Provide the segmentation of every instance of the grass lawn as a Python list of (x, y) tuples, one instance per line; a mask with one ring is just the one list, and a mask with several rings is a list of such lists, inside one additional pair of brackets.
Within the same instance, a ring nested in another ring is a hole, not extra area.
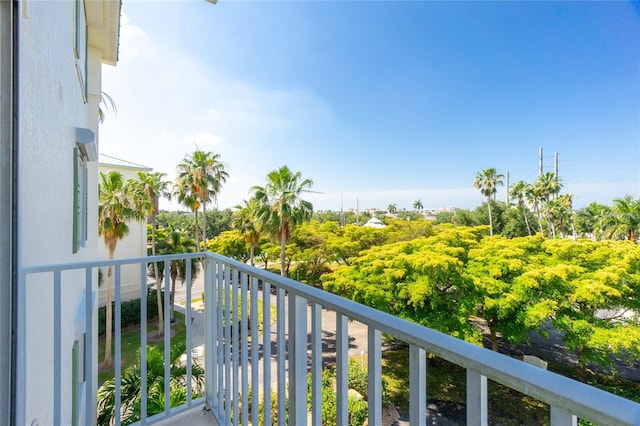
[[(490, 380), (488, 380), (488, 402), (489, 416), (494, 422), (504, 425), (545, 425), (550, 423), (548, 405)], [(445, 407), (461, 407), (463, 414), (466, 401), (466, 370), (440, 358), (427, 358), (427, 395), (430, 402), (441, 401)], [(407, 415), (409, 407), (409, 348), (400, 348), (383, 351), (383, 360), (382, 375), (387, 384), (391, 400), (402, 415)], [(583, 381), (588, 384), (632, 400), (640, 402), (640, 387), (638, 383), (613, 376), (590, 372)], [(577, 368), (549, 362), (549, 370), (579, 381), (579, 372)]]
[[(138, 352), (140, 348), (140, 327), (137, 325), (128, 327), (122, 330), (121, 349), (122, 371), (128, 367), (139, 363)], [(186, 328), (184, 322), (184, 315), (175, 311), (176, 322), (171, 324), (172, 335), (171, 338), (171, 343), (186, 339)], [(98, 381), (100, 384), (114, 377), (114, 369), (98, 373)], [(104, 352), (105, 336), (100, 336), (98, 342), (99, 364), (104, 356)], [(149, 333), (157, 330), (157, 317), (147, 322), (147, 328)], [(163, 349), (164, 345), (164, 341), (151, 341), (147, 340), (148, 345), (156, 346)], [(114, 341), (112, 344), (112, 354), (115, 353)]]

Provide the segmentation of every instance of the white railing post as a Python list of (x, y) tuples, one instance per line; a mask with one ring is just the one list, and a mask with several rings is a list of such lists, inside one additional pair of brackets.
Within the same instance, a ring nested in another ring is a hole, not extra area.
[[(311, 420), (313, 426), (321, 426), (322, 422), (322, 306), (316, 303), (312, 304), (312, 325), (311, 329), (312, 343), (312, 361), (311, 365), (312, 369), (311, 404), (312, 413)], [(377, 423), (369, 423), (373, 425)]]
[[(140, 337), (141, 343), (140, 358), (141, 386), (140, 417), (142, 425), (146, 423), (147, 413), (147, 361), (146, 357), (147, 337), (147, 323), (148, 319), (147, 308), (147, 288), (146, 283), (147, 277), (146, 270), (147, 264), (143, 262), (140, 265), (140, 289), (141, 293), (140, 316)], [(160, 296), (154, 288), (156, 298)]]
[(551, 426), (577, 426), (577, 417), (569, 412), (563, 409), (556, 407), (552, 405), (550, 408), (550, 422)]
[(217, 352), (216, 343), (218, 332), (216, 313), (215, 307), (217, 296), (214, 284), (215, 263), (208, 259), (204, 259), (203, 263), (204, 267), (204, 286), (205, 324), (204, 328), (205, 332), (205, 348), (204, 352), (205, 382), (205, 398), (208, 405), (216, 412), (217, 410), (217, 401), (216, 384), (218, 380), (217, 375)]
[(412, 344), (410, 348), (410, 421), (411, 425), (426, 425), (426, 354), (425, 350)]
[(289, 293), (289, 343), (288, 347), (289, 357), (289, 424), (293, 426), (305, 426), (307, 423), (307, 382), (306, 378), (307, 370), (307, 300), (295, 294)]
[(348, 423), (348, 334), (348, 317), (340, 313), (336, 313), (336, 398), (336, 416), (338, 425), (347, 425)]
[[(282, 413), (286, 412), (286, 367), (287, 363), (286, 338), (286, 297), (284, 288), (277, 287), (277, 298), (276, 305), (277, 309), (276, 318), (277, 333), (276, 340), (277, 344), (276, 348), (277, 368), (277, 409), (278, 413)], [(278, 426), (284, 426), (286, 422), (286, 416), (278, 416)]]
[(467, 369), (467, 421), (467, 425), (480, 426), (486, 426), (488, 417), (487, 390), (487, 378), (484, 376), (472, 370)]
[(268, 281), (262, 280), (263, 326), (263, 383), (264, 419), (264, 426), (271, 426), (271, 409), (272, 405), (271, 390), (271, 309), (270, 284)]
[(370, 325), (368, 327), (368, 360), (367, 364), (368, 378), (368, 402), (369, 424), (374, 425), (382, 424), (382, 401), (381, 346), (381, 332)]
[[(251, 385), (253, 390), (252, 395), (252, 424), (258, 424), (260, 387), (259, 380), (259, 338), (258, 334), (259, 330), (258, 295), (258, 279), (255, 277), (251, 277), (250, 288), (250, 313), (251, 335)], [(270, 413), (265, 413), (265, 417), (270, 415)], [(263, 323), (264, 327), (269, 326)]]

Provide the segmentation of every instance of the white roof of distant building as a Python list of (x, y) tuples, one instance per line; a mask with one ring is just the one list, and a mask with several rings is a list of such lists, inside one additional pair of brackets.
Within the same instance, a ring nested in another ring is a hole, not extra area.
[(116, 166), (117, 167), (134, 169), (144, 171), (151, 171), (152, 168), (142, 165), (128, 161), (120, 159), (104, 154), (100, 153), (99, 156), (99, 164), (104, 165)]
[(371, 217), (363, 226), (365, 226), (379, 228), (384, 228), (386, 225), (383, 224), (380, 220), (375, 217)]

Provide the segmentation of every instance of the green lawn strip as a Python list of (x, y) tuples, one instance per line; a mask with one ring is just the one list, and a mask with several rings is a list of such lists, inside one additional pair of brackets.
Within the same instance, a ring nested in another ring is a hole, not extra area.
[[(121, 339), (121, 356), (122, 362), (121, 371), (124, 371), (126, 368), (139, 362), (138, 356), (138, 351), (140, 347), (140, 325), (128, 327), (122, 330)], [(175, 311), (176, 322), (171, 324), (171, 328), (174, 334), (171, 338), (172, 343), (186, 339), (186, 328), (184, 322), (184, 315)], [(101, 383), (114, 377), (114, 371), (111, 370), (98, 373), (98, 382)], [(104, 356), (104, 336), (99, 336), (98, 345), (99, 362)], [(147, 327), (149, 333), (157, 330), (157, 319), (148, 320)], [(147, 340), (148, 345), (158, 347), (164, 349), (164, 341), (157, 342)], [(112, 344), (112, 353), (115, 357), (115, 341)]]
[[(489, 417), (495, 422), (505, 425), (528, 424), (526, 425), (549, 424), (549, 405), (492, 381), (488, 380), (488, 400)], [(466, 374), (465, 369), (439, 358), (427, 358), (427, 396), (429, 401), (437, 401), (450, 402), (462, 405), (466, 405)], [(383, 378), (387, 383), (391, 400), (402, 415), (407, 415), (409, 408), (409, 348), (388, 349), (383, 352), (383, 363), (382, 370)], [(640, 401), (640, 387), (638, 383), (613, 376), (590, 372), (583, 382), (634, 401)], [(549, 362), (549, 370), (579, 381), (579, 370), (575, 367)]]

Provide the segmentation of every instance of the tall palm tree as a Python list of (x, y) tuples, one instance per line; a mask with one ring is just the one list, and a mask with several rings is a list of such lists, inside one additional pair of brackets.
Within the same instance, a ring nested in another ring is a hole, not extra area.
[(414, 201), (413, 206), (414, 209), (420, 212), (421, 212), (424, 206), (420, 199)]
[(620, 239), (627, 239), (637, 244), (638, 236), (640, 233), (640, 199), (634, 199), (632, 195), (626, 195), (626, 197), (614, 199), (611, 209), (611, 225), (607, 228), (607, 233), (611, 238)]
[(552, 197), (553, 196), (557, 195), (562, 187), (560, 180), (554, 172), (548, 172), (539, 176), (534, 185), (534, 186), (544, 202), (548, 230), (551, 237), (555, 237), (555, 229), (551, 220), (550, 207), (549, 203)]
[[(152, 256), (156, 256), (156, 226), (155, 219), (158, 212), (158, 204), (159, 198), (163, 196), (168, 198), (172, 195), (168, 192), (170, 182), (164, 179), (167, 175), (159, 172), (151, 173), (142, 171), (138, 173), (137, 185), (141, 186), (139, 189), (145, 196), (145, 202), (146, 212), (148, 216), (148, 222), (151, 226), (151, 252)], [(161, 334), (163, 330), (163, 314), (161, 294), (161, 287), (156, 264), (154, 261), (152, 264), (156, 286), (158, 315), (158, 330)]]
[(183, 159), (177, 167), (178, 171), (178, 179), (182, 180), (184, 184), (191, 186), (191, 194), (193, 194), (202, 208), (202, 240), (204, 247), (206, 251), (206, 205), (211, 202), (216, 202), (217, 198), (222, 186), (226, 181), (229, 175), (226, 169), (226, 165), (221, 160), (219, 155), (212, 152), (207, 152), (198, 149)]
[[(136, 187), (132, 180), (124, 180), (122, 174), (116, 171), (111, 171), (107, 173), (100, 173), (100, 180), (98, 192), (98, 234), (103, 237), (106, 246), (109, 252), (109, 259), (113, 259), (118, 242), (128, 234), (129, 229), (126, 221), (133, 220), (143, 221), (146, 211), (139, 208), (141, 204), (140, 193), (136, 192)], [(109, 266), (107, 275), (106, 326), (105, 349), (103, 364), (105, 368), (111, 367), (112, 361), (111, 353), (112, 333), (112, 299), (111, 290), (112, 266)]]
[(533, 208), (536, 214), (538, 221), (538, 232), (544, 234), (541, 211), (540, 207), (541, 201), (543, 197), (539, 189), (536, 185), (532, 184), (527, 184), (525, 188), (525, 197), (527, 201)]
[[(163, 350), (155, 346), (148, 345), (146, 349), (147, 373), (147, 417), (164, 412), (164, 355)], [(140, 365), (138, 364), (127, 368), (122, 374), (121, 387), (121, 424), (130, 424), (141, 420), (141, 407), (142, 391), (141, 387), (142, 377)], [(171, 347), (169, 356), (170, 370), (170, 406), (175, 407), (186, 403), (187, 369), (180, 361), (180, 357), (187, 350), (185, 340), (180, 340)], [(98, 408), (98, 414), (97, 425), (104, 426), (115, 424), (115, 379), (106, 381), (98, 390), (97, 396)], [(204, 384), (204, 370), (195, 359), (191, 369), (191, 377), (193, 384), (194, 397), (199, 396), (202, 392)]]
[[(195, 240), (187, 237), (184, 233), (177, 229), (160, 229), (158, 237), (158, 254), (176, 254), (192, 252), (195, 248)], [(184, 285), (186, 278), (187, 264), (185, 259), (174, 259), (169, 262), (169, 279), (171, 280), (170, 299), (169, 304), (171, 321), (174, 321), (174, 306), (176, 281), (179, 278)], [(199, 263), (197, 259), (191, 258), (191, 282), (195, 280), (199, 272)], [(165, 280), (165, 285), (167, 285), (166, 276), (164, 269), (164, 262), (156, 263), (160, 281)]]
[(302, 180), (300, 172), (293, 173), (286, 165), (282, 167), (269, 173), (266, 178), (267, 184), (263, 187), (254, 185), (252, 192), (259, 205), (258, 215), (260, 223), (280, 245), (281, 253), (281, 275), (286, 277), (286, 259), (285, 254), (286, 244), (290, 240), (293, 229), (301, 223), (310, 220), (313, 212), (313, 205), (300, 197), (305, 193), (309, 193), (314, 181), (308, 179)]
[(518, 205), (522, 211), (527, 229), (528, 235), (532, 235), (531, 228), (528, 219), (525, 203), (524, 201), (526, 196), (527, 183), (521, 180), (514, 183), (509, 190), (509, 195), (513, 198), (517, 198), (518, 201)]
[(397, 205), (394, 203), (388, 205), (388, 213), (391, 214), (395, 214), (397, 211)]
[(191, 186), (188, 181), (189, 181), (188, 176), (183, 177), (185, 178), (177, 177), (173, 186), (173, 194), (181, 204), (188, 208), (194, 215), (194, 226), (195, 230), (194, 233), (196, 245), (194, 251), (198, 251), (200, 246), (199, 233), (198, 213), (200, 205), (196, 195), (192, 193)]
[(233, 227), (244, 234), (246, 243), (250, 245), (250, 262), (251, 266), (254, 266), (254, 258), (255, 246), (260, 242), (260, 228), (258, 216), (259, 208), (259, 204), (255, 197), (248, 200), (243, 200), (243, 205), (239, 205), (235, 206), (235, 210), (232, 216), (232, 221)]
[(492, 198), (495, 199), (495, 195), (497, 191), (497, 187), (503, 185), (502, 179), (504, 176), (498, 173), (495, 168), (487, 168), (476, 173), (476, 176), (473, 184), (474, 188), (479, 189), (483, 195), (487, 197), (487, 202), (489, 219), (490, 229), (490, 236), (493, 236), (493, 226), (491, 206), (491, 202)]

